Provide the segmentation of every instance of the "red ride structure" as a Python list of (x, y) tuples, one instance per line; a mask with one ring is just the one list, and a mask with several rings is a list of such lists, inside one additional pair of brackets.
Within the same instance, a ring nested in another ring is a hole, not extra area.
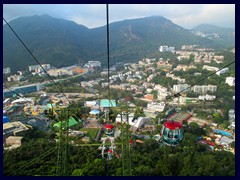
[(183, 137), (183, 131), (181, 123), (171, 120), (173, 119), (168, 119), (164, 124), (164, 125), (161, 131), (161, 135), (163, 138), (163, 142), (168, 145), (175, 146), (173, 145), (178, 145), (181, 141)]
[(105, 130), (105, 134), (108, 136), (113, 136), (114, 134), (114, 126), (110, 124), (105, 124), (104, 126)]

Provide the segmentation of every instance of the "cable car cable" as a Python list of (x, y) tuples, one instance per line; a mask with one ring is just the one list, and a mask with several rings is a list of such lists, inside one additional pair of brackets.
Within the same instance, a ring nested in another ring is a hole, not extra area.
[(23, 97), (23, 95), (21, 95), (21, 94), (16, 92), (15, 90), (11, 90), (10, 88), (6, 87), (6, 85), (3, 85), (3, 87), (11, 91), (12, 93), (17, 95), (17, 97)]
[(68, 101), (70, 104), (71, 102), (68, 98), (59, 87), (56, 83), (47, 72), (43, 67), (41, 64), (36, 58), (33, 54), (29, 49), (25, 43), (23, 41), (13, 29), (5, 19), (3, 16), (4, 23), (5, 22), (7, 25), (17, 38), (22, 44), (32, 57), (39, 65), (43, 70), (48, 77), (53, 83), (56, 87), (64, 96)]
[(208, 78), (213, 75), (225, 68), (229, 66), (234, 63), (235, 63), (235, 60), (231, 62), (218, 70), (208, 75), (202, 79), (192, 85), (189, 86), (183, 90), (173, 95), (174, 96), (176, 97), (181, 96), (181, 93), (194, 86)]

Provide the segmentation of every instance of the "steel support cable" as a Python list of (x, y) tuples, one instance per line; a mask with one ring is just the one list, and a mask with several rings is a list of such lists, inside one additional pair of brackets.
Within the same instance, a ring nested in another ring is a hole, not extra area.
[[(107, 57), (108, 73), (108, 92), (109, 106), (110, 108), (110, 101), (111, 103), (110, 98), (110, 42), (109, 35), (110, 37), (109, 32), (109, 13), (108, 4), (106, 4), (106, 13), (107, 29)], [(109, 113), (108, 114), (109, 116)]]
[[(178, 107), (179, 105), (179, 98), (181, 95), (181, 93), (194, 86), (198, 84), (206, 79), (210, 77), (218, 72), (234, 63), (236, 62), (234, 61), (233, 61), (228, 64), (224, 66), (218, 70), (208, 75), (202, 79), (192, 85), (189, 86), (183, 90), (177, 93), (171, 93), (172, 95), (170, 96), (172, 100), (175, 96), (176, 97), (178, 98)], [(138, 98), (138, 103), (140, 99), (141, 98)], [(155, 105), (150, 105), (152, 106), (148, 106), (151, 107)]]
[(110, 91), (110, 40), (109, 25), (109, 11), (108, 4), (106, 4), (106, 13), (107, 29), (107, 57), (108, 73), (108, 99), (109, 107), (108, 116), (108, 120), (110, 120), (110, 107), (113, 107), (113, 104), (111, 100)]
[[(43, 67), (33, 54), (29, 49), (27, 46), (18, 35), (9, 24), (5, 19), (4, 17), (3, 19), (7, 25), (17, 38), (29, 53), (32, 57), (39, 65), (43, 70), (48, 77), (53, 83), (56, 87), (67, 100), (71, 105), (71, 102), (61, 89), (51, 77)], [(61, 125), (62, 123), (62, 118), (61, 120)], [(39, 157), (41, 157), (40, 155)], [(64, 170), (65, 172), (65, 169)]]
[(3, 87), (7, 89), (12, 92), (12, 93), (17, 95), (18, 97), (22, 97), (24, 96), (20, 95), (20, 93), (18, 93), (14, 90), (9, 89), (11, 88), (6, 87), (6, 85), (3, 85)]
[[(177, 103), (178, 101), (177, 107), (178, 109), (177, 114), (174, 118), (174, 119), (178, 117), (179, 113), (179, 106), (180, 108), (179, 103), (179, 99), (181, 95), (181, 93), (194, 86), (208, 78), (213, 75), (225, 68), (229, 66), (234, 63), (236, 62), (234, 61), (233, 61), (228, 64), (224, 66), (218, 70), (208, 75), (202, 79), (192, 85), (191, 85), (185, 89), (177, 93), (170, 93), (173, 94), (169, 97), (172, 99), (175, 97), (176, 97), (178, 98)], [(154, 104), (149, 106), (148, 107), (148, 108), (154, 106)], [(140, 100), (140, 99), (139, 97), (137, 102), (141, 101)]]
[(53, 83), (56, 87), (68, 101), (70, 103), (71, 103), (69, 99), (68, 98), (58, 86), (56, 83), (47, 72), (40, 63), (29, 49), (27, 46), (18, 35), (9, 24), (5, 19), (3, 16), (3, 19), (6, 24), (14, 34), (21, 43), (29, 53), (32, 57), (39, 65), (48, 77)]
[(37, 157), (33, 159), (25, 165), (19, 168), (9, 175), (13, 174), (11, 175), (15, 175), (16, 173), (17, 172), (24, 169), (25, 168), (30, 166), (35, 163), (35, 162), (41, 158), (42, 158), (54, 152), (57, 148), (58, 147), (53, 147), (55, 148), (50, 149), (47, 151), (43, 153)]
[(235, 60), (233, 61), (228, 64), (224, 66), (218, 70), (208, 75), (202, 79), (192, 85), (191, 85), (183, 90), (173, 95), (174, 96), (176, 97), (181, 96), (181, 93), (194, 86), (198, 84), (206, 79), (220, 71), (225, 68), (229, 66), (234, 63), (235, 63)]

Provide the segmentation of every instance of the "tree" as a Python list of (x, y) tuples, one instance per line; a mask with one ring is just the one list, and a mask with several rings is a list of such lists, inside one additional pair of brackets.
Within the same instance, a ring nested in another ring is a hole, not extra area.
[(198, 124), (194, 122), (190, 122), (188, 125), (188, 129), (189, 129), (191, 133), (196, 134), (198, 136), (202, 135), (203, 131), (202, 128), (200, 128)]
[(230, 143), (230, 147), (233, 148), (235, 148), (235, 141), (234, 141)]
[(224, 129), (228, 129), (228, 127), (230, 124), (230, 122), (226, 120), (224, 120), (222, 124), (218, 125)]
[(196, 175), (205, 176), (212, 176), (217, 175), (215, 170), (219, 168), (219, 164), (218, 163), (213, 155), (197, 155), (195, 159), (196, 166), (198, 167), (197, 172), (196, 170)]
[(134, 115), (134, 119), (138, 118), (140, 116), (145, 116), (143, 110), (143, 108), (138, 106), (137, 105)]
[(190, 154), (186, 155), (182, 160), (182, 165), (179, 175), (182, 176), (194, 176), (196, 173), (196, 166), (194, 164), (194, 156)]
[(153, 94), (153, 98), (156, 100), (158, 97), (158, 91), (157, 90), (153, 90), (152, 89), (151, 94)]
[(133, 175), (136, 176), (147, 176), (151, 175), (151, 167), (150, 166), (142, 165), (138, 165), (140, 166), (133, 167)]

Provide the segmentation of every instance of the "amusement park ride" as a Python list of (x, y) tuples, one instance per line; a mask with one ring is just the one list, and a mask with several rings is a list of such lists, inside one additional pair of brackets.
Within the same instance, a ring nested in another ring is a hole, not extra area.
[[(101, 146), (98, 149), (102, 151), (101, 153), (103, 158), (105, 157), (104, 154), (107, 154), (107, 161), (112, 159), (115, 154), (116, 158), (123, 160), (122, 161), (122, 175), (125, 176), (130, 176), (132, 175), (131, 166), (131, 156), (132, 144), (130, 128), (128, 115), (129, 113), (128, 107), (125, 106), (123, 111), (122, 107), (117, 109), (119, 109), (119, 113), (121, 116), (121, 124), (116, 127), (112, 123), (108, 122), (105, 123), (104, 128), (105, 133), (106, 137), (103, 137)], [(120, 143), (115, 143), (115, 134), (117, 134), (116, 129), (118, 129), (118, 133), (120, 130)], [(120, 145), (120, 153), (115, 150), (116, 149), (116, 145)], [(109, 119), (109, 115), (108, 113), (108, 118), (106, 119)], [(107, 153), (105, 153), (105, 150), (107, 150)], [(110, 142), (110, 145), (109, 143), (105, 142)], [(125, 118), (122, 117), (124, 116)]]
[(177, 145), (180, 143), (183, 138), (183, 132), (182, 125), (178, 122), (173, 121), (175, 120), (169, 119), (164, 123), (164, 124), (160, 134), (162, 138), (163, 143), (167, 144), (172, 146)]
[[(133, 135), (130, 130), (129, 119), (128, 117), (129, 111), (122, 111), (121, 116), (121, 122), (120, 126), (113, 125), (113, 123), (108, 122), (104, 124), (104, 129), (105, 135), (106, 136), (101, 139), (102, 143), (98, 149), (102, 151), (101, 152), (102, 158), (106, 158), (106, 161), (112, 160), (115, 157), (122, 160), (122, 164), (123, 174), (124, 176), (128, 176), (132, 175), (131, 168), (131, 155), (133, 148), (133, 142), (132, 137)], [(160, 135), (160, 140), (157, 142), (162, 145), (174, 146), (179, 145), (181, 141), (183, 138), (183, 129), (181, 123), (174, 121), (172, 117), (171, 119), (166, 120), (159, 135)], [(120, 135), (121, 139), (120, 143), (115, 142), (115, 129), (119, 129), (121, 133)], [(121, 152), (117, 153), (115, 149), (120, 145), (121, 147)], [(178, 110), (175, 109), (174, 112), (171, 107), (170, 109), (172, 113), (173, 112), (177, 113), (178, 115)], [(135, 140), (136, 143), (144, 143), (143, 141), (139, 140)], [(107, 159), (106, 157), (107, 154)]]

